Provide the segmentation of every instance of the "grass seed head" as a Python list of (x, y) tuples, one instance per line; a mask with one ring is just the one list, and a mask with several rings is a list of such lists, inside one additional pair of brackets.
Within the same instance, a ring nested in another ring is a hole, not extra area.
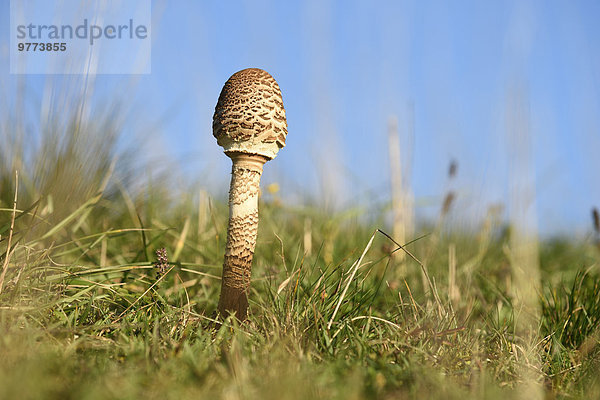
[(155, 251), (157, 260), (154, 264), (156, 272), (156, 280), (160, 279), (166, 272), (169, 268), (167, 252), (165, 248), (160, 248)]

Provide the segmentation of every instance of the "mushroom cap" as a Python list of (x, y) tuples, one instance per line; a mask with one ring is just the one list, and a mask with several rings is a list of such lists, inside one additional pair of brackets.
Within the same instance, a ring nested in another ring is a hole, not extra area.
[(280, 149), (284, 147), (287, 134), (287, 125), (284, 106), (279, 86), (273, 77), (265, 71), (257, 68), (248, 68), (235, 73), (227, 81), (221, 91), (215, 110), (213, 118), (213, 133), (219, 145), (223, 147), (226, 154), (236, 153), (255, 154), (262, 156), (269, 160), (274, 158)]

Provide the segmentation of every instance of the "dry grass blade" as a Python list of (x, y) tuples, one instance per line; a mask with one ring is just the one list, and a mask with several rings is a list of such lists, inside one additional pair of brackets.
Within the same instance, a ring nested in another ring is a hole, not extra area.
[(438, 306), (440, 314), (443, 314), (444, 308), (437, 292), (427, 271), (424, 264), (418, 259), (408, 250), (406, 249), (405, 245), (401, 245), (390, 236), (386, 233), (378, 229), (377, 231), (385, 236), (395, 244), (407, 254), (416, 262), (418, 263), (421, 268), (422, 272), (428, 283), (430, 289)]
[(327, 328), (330, 329), (336, 316), (338, 311), (350, 285), (357, 271), (361, 264), (363, 259), (367, 252), (370, 248), (373, 242), (375, 236), (377, 232), (377, 229), (371, 237), (368, 243), (360, 257), (353, 265), (351, 268), (352, 272), (350, 276), (347, 281), (347, 283), (340, 297), (329, 322), (328, 323)]
[(102, 191), (91, 198), (69, 215), (57, 224), (51, 229), (42, 236), (41, 239), (46, 239), (53, 236), (58, 232), (65, 226), (73, 220), (78, 216), (86, 211), (90, 207), (96, 204), (100, 199), (102, 195)]
[(176, 244), (175, 249), (172, 260), (173, 262), (177, 262), (178, 259), (185, 244), (190, 224), (190, 218), (188, 217), (185, 221), (184, 226), (181, 232)]
[(18, 171), (15, 171), (15, 190), (11, 223), (7, 245), (6, 253), (2, 269), (0, 276), (0, 294), (2, 293), (5, 277), (8, 269), (8, 265), (11, 254), (13, 250), (11, 249), (14, 226), (16, 215), (18, 195)]
[(156, 285), (164, 279), (175, 266), (171, 266), (170, 270), (165, 271), (167, 272), (161, 276), (145, 291), (130, 305), (119, 315), (113, 323), (116, 323), (122, 319), (129, 310), (143, 298), (144, 298), (146, 294), (152, 290)]
[(402, 330), (401, 326), (381, 317), (371, 316), (358, 316), (353, 318), (352, 317), (351, 321), (358, 321), (356, 320), (366, 319), (378, 321), (385, 323), (399, 330)]
[(285, 289), (293, 277), (299, 270), (296, 270), (286, 279), (279, 285), (276, 293), (278, 295)]

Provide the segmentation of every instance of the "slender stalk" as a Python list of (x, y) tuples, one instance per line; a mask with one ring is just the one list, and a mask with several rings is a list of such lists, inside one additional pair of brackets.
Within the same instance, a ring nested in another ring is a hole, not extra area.
[(15, 172), (15, 192), (13, 205), (13, 209), (10, 228), (5, 257), (4, 261), (0, 275), (0, 295), (2, 292), (5, 278), (9, 265), (9, 261), (12, 253), (15, 249), (11, 249), (12, 241), (13, 234), (16, 215), (18, 194), (18, 169)]
[(261, 156), (238, 153), (230, 153), (233, 163), (229, 199), (229, 221), (225, 254), (224, 258), (221, 293), (218, 309), (223, 316), (234, 312), (239, 320), (244, 320), (247, 315), (248, 302), (247, 298), (250, 285), (252, 259), (256, 243), (258, 224), (258, 205), (259, 187), (263, 166), (267, 159)]
[[(403, 244), (406, 243), (406, 238), (405, 213), (406, 207), (403, 190), (402, 175), (402, 168), (400, 152), (400, 142), (398, 132), (398, 121), (396, 117), (390, 117), (388, 124), (388, 140), (392, 201), (393, 223), (393, 233), (394, 239)], [(404, 252), (395, 252), (393, 257), (399, 261), (404, 260)]]

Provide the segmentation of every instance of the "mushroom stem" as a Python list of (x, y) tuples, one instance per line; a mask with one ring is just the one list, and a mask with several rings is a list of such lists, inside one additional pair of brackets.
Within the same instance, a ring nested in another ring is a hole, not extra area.
[(223, 268), (221, 291), (218, 309), (221, 314), (225, 316), (230, 313), (235, 313), (238, 319), (242, 320), (246, 319), (248, 303), (247, 297), (250, 285), (251, 267), (256, 242), (258, 226), (258, 200), (260, 180), (264, 164), (268, 158), (259, 155), (231, 152), (227, 154), (233, 161), (229, 198), (229, 222)]

